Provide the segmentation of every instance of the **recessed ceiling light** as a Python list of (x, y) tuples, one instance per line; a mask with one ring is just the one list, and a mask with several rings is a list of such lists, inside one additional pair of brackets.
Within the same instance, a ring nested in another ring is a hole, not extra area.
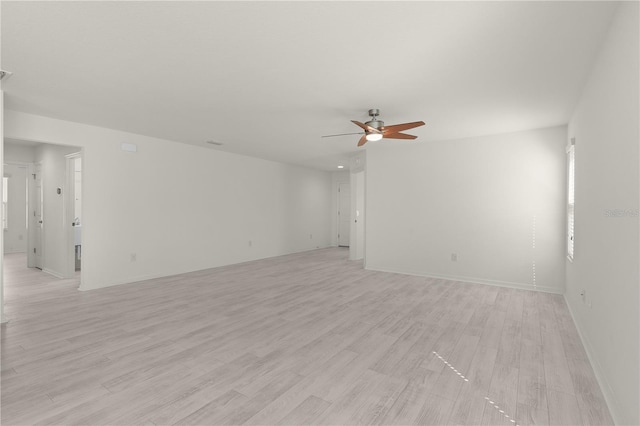
[(342, 169), (345, 167), (342, 165), (337, 166), (338, 169)]
[(213, 140), (207, 140), (206, 143), (209, 144), (218, 146), (222, 146), (223, 144), (222, 142), (218, 142)]

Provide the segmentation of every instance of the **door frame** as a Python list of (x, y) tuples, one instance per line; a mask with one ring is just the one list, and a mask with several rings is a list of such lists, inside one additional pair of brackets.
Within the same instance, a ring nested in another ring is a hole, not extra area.
[(366, 268), (366, 255), (365, 251), (366, 241), (366, 216), (365, 209), (366, 205), (365, 198), (366, 194), (365, 185), (365, 170), (359, 170), (351, 172), (351, 199), (350, 254), (350, 260), (363, 260)]
[[(75, 226), (72, 225), (75, 221), (75, 160), (79, 158), (82, 159), (82, 151), (80, 151), (65, 155), (66, 163), (66, 188), (63, 192), (63, 211), (64, 223), (63, 227), (66, 237), (66, 265), (64, 273), (66, 278), (73, 278), (75, 275)], [(80, 180), (83, 181), (83, 173)], [(82, 193), (80, 202), (82, 203)]]
[[(39, 250), (41, 261), (41, 270), (43, 269), (45, 262), (44, 240), (45, 238), (44, 221), (42, 227), (39, 247), (36, 247), (36, 234), (38, 225), (36, 216), (35, 215), (37, 200), (39, 194), (36, 190), (36, 180), (35, 175), (38, 168), (42, 176), (42, 161), (38, 161), (30, 164), (29, 168), (28, 189), (28, 208), (29, 218), (28, 222), (27, 261), (27, 267), (32, 268), (38, 267), (36, 261), (37, 256), (33, 249)], [(43, 219), (44, 215), (44, 203), (42, 197), (44, 183), (40, 175), (40, 207)]]

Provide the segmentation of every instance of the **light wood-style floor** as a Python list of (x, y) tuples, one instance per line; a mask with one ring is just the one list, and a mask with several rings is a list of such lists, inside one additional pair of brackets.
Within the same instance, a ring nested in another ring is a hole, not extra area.
[(5, 256), (6, 313), (12, 322), (2, 326), (2, 424), (162, 425), (167, 424), (425, 424), (522, 425), (539, 424), (604, 425), (613, 423), (562, 296), (363, 270), (360, 263), (347, 261), (347, 249), (330, 248), (88, 292), (77, 292), (77, 280), (59, 280), (22, 266), (27, 262), (22, 254)]

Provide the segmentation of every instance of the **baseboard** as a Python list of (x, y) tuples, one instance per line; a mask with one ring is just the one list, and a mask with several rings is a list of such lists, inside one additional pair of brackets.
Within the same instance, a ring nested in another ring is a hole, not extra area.
[(598, 383), (602, 392), (610, 413), (616, 425), (622, 425), (631, 424), (624, 419), (620, 412), (619, 404), (616, 401), (615, 393), (609, 384), (597, 358), (590, 342), (582, 331), (580, 324), (576, 319), (570, 303), (564, 294), (565, 304), (566, 304), (586, 353), (593, 370)]
[(325, 246), (318, 246), (314, 248), (307, 248), (287, 253), (247, 260), (239, 262), (207, 267), (208, 268), (190, 270), (168, 274), (155, 274), (143, 275), (118, 281), (114, 281), (109, 283), (94, 287), (87, 287), (87, 286), (82, 279), (78, 291), (88, 291), (111, 287), (119, 285), (130, 284), (161, 278), (186, 274), (211, 269), (236, 265), (236, 266), (245, 263), (284, 256), (329, 248), (332, 246), (327, 245)]
[(531, 284), (486, 279), (473, 277), (449, 275), (436, 274), (402, 270), (394, 270), (391, 268), (372, 268), (365, 265), (365, 269), (375, 271), (393, 273), (439, 279), (475, 284), (487, 285), (524, 290), (543, 292), (557, 294), (563, 294), (563, 291), (556, 288), (538, 285), (535, 286)]
[(43, 268), (42, 271), (55, 277), (61, 279), (65, 279), (65, 278), (64, 274), (61, 273), (50, 269), (48, 268)]
[(101, 289), (121, 285), (136, 283), (150, 280), (160, 278), (176, 275), (180, 275), (197, 271), (189, 271), (176, 274), (172, 274), (168, 275), (164, 274), (158, 274), (144, 275), (117, 281), (113, 281), (107, 284), (104, 284), (100, 286), (87, 288), (83, 281), (78, 288), (79, 291), (87, 291)]

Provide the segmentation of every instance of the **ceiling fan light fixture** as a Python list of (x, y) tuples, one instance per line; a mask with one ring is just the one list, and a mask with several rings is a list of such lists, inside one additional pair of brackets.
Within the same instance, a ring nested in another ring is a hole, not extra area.
[[(362, 135), (356, 146), (361, 147), (370, 141), (378, 141), (382, 139), (405, 139), (412, 140), (418, 138), (416, 136), (404, 133), (402, 131), (425, 125), (423, 121), (410, 122), (386, 126), (383, 121), (378, 119), (379, 111), (378, 109), (371, 109), (367, 112), (372, 119), (364, 123), (354, 120), (350, 121), (365, 132), (356, 133)], [(346, 133), (341, 134), (321, 136), (324, 137), (329, 137), (346, 135)]]

